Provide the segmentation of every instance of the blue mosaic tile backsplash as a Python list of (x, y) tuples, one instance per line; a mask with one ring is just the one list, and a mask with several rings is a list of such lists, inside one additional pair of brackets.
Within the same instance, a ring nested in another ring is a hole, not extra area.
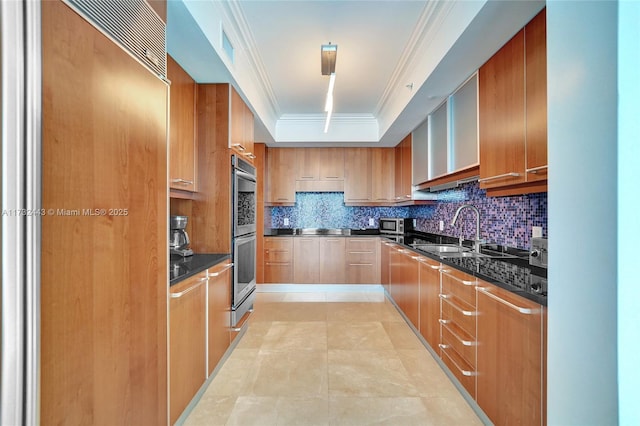
[[(416, 230), (471, 239), (475, 236), (475, 215), (468, 209), (461, 213), (454, 228), (450, 224), (457, 208), (464, 203), (472, 204), (480, 210), (481, 238), (488, 242), (529, 250), (532, 226), (542, 226), (543, 236), (547, 239), (547, 193), (540, 193), (506, 197), (486, 197), (486, 191), (480, 189), (476, 181), (438, 194), (438, 199), (434, 205), (399, 207), (353, 207), (344, 205), (343, 193), (338, 192), (322, 193), (296, 193), (296, 206), (284, 207), (266, 207), (265, 217), (267, 221), (265, 227), (278, 228), (369, 228), (369, 217), (374, 219), (374, 228), (378, 228), (378, 218), (383, 217), (416, 217)], [(444, 221), (444, 231), (439, 230), (439, 220)], [(289, 221), (289, 226), (283, 225), (286, 217)]]

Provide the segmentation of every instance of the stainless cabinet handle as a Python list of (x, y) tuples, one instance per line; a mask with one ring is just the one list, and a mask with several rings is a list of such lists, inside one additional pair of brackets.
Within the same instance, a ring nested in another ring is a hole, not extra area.
[(464, 309), (453, 302), (451, 296), (449, 295), (443, 294), (439, 294), (439, 298), (445, 301), (452, 307), (461, 313), (465, 316), (477, 316), (477, 312), (473, 311), (469, 311)]
[(209, 279), (205, 277), (205, 278), (200, 279), (197, 283), (183, 291), (178, 293), (171, 293), (170, 297), (173, 298), (179, 298), (183, 296), (192, 291), (198, 287), (204, 282), (208, 280)]
[(213, 273), (206, 275), (209, 277), (216, 277), (218, 276), (227, 270), (234, 266), (234, 263), (229, 263), (225, 265), (224, 268), (219, 271), (217, 271)]
[(443, 324), (449, 332), (450, 333), (459, 341), (465, 346), (477, 346), (477, 341), (465, 340), (462, 337), (457, 334), (450, 328), (446, 326), (448, 324)]
[(438, 322), (441, 324), (445, 325), (451, 323), (451, 321), (449, 320), (442, 319), (438, 319)]
[(451, 346), (447, 345), (438, 345), (442, 348), (440, 349), (445, 349), (443, 352), (452, 363), (458, 370), (462, 375), (470, 377), (473, 376), (477, 375), (477, 373), (473, 371), (467, 370), (462, 369), (446, 352), (446, 350)]
[(175, 183), (187, 185), (193, 185), (194, 183), (194, 182), (190, 180), (186, 180), (181, 178), (175, 178), (177, 179), (172, 179), (171, 183)]
[(442, 349), (446, 349), (450, 348), (450, 346), (445, 344), (438, 344), (438, 346)]
[(234, 144), (231, 146), (239, 150), (240, 151), (245, 151), (246, 149), (242, 144), (236, 143), (238, 144)]
[(244, 319), (240, 324), (235, 327), (232, 327), (231, 330), (235, 332), (240, 332), (245, 325), (249, 323), (247, 321), (248, 319), (254, 311), (254, 309), (252, 308), (247, 311), (247, 312), (243, 317)]
[(452, 270), (448, 270), (442, 269), (441, 272), (448, 277), (452, 279), (461, 283), (466, 286), (472, 286), (476, 284), (476, 283), (475, 279), (474, 281), (463, 280), (456, 277), (447, 273), (451, 271)]
[(325, 176), (325, 179), (337, 179), (340, 177), (338, 176)]
[(251, 159), (255, 159), (256, 157), (253, 153), (249, 152), (245, 153), (244, 155), (247, 157)]
[(548, 165), (543, 165), (545, 166), (534, 167), (536, 168), (530, 168), (526, 169), (526, 172), (529, 173), (535, 174), (539, 171), (543, 170), (548, 169)]
[(539, 313), (541, 311), (538, 309), (534, 309), (521, 307), (511, 303), (497, 296), (489, 291), (489, 289), (482, 287), (476, 287), (476, 291), (478, 291), (499, 302), (523, 314), (528, 315)]
[(478, 179), (478, 182), (484, 182), (503, 178), (508, 177), (518, 177), (522, 174), (514, 172), (509, 172), (511, 173), (507, 173), (490, 177)]

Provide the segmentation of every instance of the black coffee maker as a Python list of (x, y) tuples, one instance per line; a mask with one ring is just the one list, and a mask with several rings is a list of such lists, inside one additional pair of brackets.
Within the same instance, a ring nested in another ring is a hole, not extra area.
[(188, 218), (187, 216), (170, 216), (170, 227), (169, 242), (170, 254), (185, 257), (193, 255), (193, 251), (189, 248), (190, 242), (186, 229)]

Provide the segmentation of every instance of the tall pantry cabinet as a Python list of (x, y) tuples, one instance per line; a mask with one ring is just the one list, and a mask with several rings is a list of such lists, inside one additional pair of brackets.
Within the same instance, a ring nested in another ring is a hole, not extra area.
[(64, 3), (57, 1), (41, 2), (42, 18), (42, 206), (49, 213), (42, 217), (41, 262), (40, 423), (45, 424), (167, 424), (167, 150), (168, 85)]

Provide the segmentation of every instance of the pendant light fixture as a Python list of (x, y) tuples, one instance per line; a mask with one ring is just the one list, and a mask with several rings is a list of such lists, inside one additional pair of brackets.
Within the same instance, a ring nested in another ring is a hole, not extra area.
[(321, 46), (321, 71), (322, 75), (327, 75), (330, 77), (325, 106), (325, 112), (327, 113), (325, 125), (324, 129), (324, 133), (327, 133), (333, 109), (333, 91), (335, 83), (335, 70), (337, 51), (337, 45), (332, 45), (331, 43)]

